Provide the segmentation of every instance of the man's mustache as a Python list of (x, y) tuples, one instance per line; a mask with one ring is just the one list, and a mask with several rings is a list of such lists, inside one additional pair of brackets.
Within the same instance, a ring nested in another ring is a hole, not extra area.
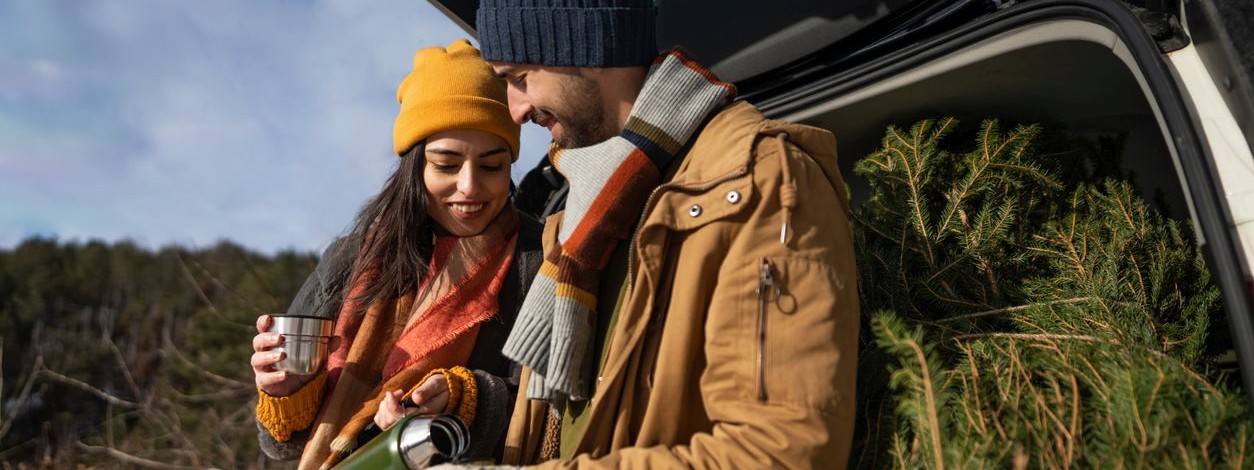
[(540, 125), (540, 121), (549, 121), (555, 119), (554, 115), (548, 112), (541, 110), (536, 110), (530, 113), (529, 119), (533, 124)]

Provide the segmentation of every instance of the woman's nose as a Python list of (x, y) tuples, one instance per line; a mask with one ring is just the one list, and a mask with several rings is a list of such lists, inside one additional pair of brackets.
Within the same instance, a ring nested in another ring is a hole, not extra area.
[(464, 165), (458, 176), (457, 188), (459, 192), (468, 197), (473, 197), (478, 194), (480, 186), (479, 180), (481, 176), (480, 172), (472, 165)]

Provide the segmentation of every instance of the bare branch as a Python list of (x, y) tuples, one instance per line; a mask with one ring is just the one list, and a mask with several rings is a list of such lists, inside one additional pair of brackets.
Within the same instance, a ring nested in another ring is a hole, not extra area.
[[(198, 297), (204, 302), (211, 312), (225, 322), (232, 325), (247, 329), (253, 328), (252, 324), (245, 324), (233, 321), (225, 317), (216, 307), (211, 300), (200, 286), (183, 257), (179, 254), (178, 258), (180, 265), (185, 275), (197, 293)], [(228, 288), (210, 272), (201, 265), (193, 260), (202, 273), (210, 279), (215, 285), (236, 297), (244, 301), (243, 297), (236, 294)], [(267, 313), (267, 311), (262, 309), (254, 303), (244, 300), (259, 314)]]
[[(27, 377), (26, 381), (13, 404), (13, 410), (20, 410), (27, 402), (32, 391), (35, 380), (39, 372), (43, 367), (43, 360), (42, 356), (37, 356), (31, 371)], [(0, 437), (5, 436), (16, 419), (18, 413), (14, 413), (8, 416), (0, 416)], [(0, 415), (3, 415), (3, 406), (0, 406)], [(0, 347), (0, 354), (2, 354), (2, 347)]]
[(240, 381), (221, 376), (212, 372), (196, 363), (189, 358), (177, 347), (172, 340), (169, 327), (167, 322), (167, 327), (162, 329), (162, 346), (161, 351), (165, 357), (172, 357), (176, 359), (180, 362), (194, 369), (206, 378), (223, 385), (230, 387), (246, 387), (250, 389), (256, 386), (254, 384)]
[(168, 470), (175, 470), (192, 469), (196, 467), (172, 465), (147, 459), (129, 454), (110, 447), (94, 446), (88, 445), (81, 442), (76, 442), (78, 448), (89, 453), (104, 454), (126, 463), (143, 467), (150, 468)]
[(255, 265), (249, 258), (246, 253), (240, 253), (240, 258), (244, 263), (249, 272), (262, 287), (268, 298), (272, 311), (276, 311), (279, 307), (274, 291), (264, 276), (260, 274)]
[(161, 415), (165, 427), (183, 443), (184, 451), (192, 458), (192, 462), (195, 467), (203, 467), (202, 461), (203, 459), (198, 448), (187, 435), (184, 431), (181, 417), (175, 409), (176, 405), (171, 401), (165, 398), (157, 397), (155, 400), (159, 405), (163, 405), (161, 409), (154, 410), (153, 415)]
[(245, 384), (243, 387), (229, 388), (210, 393), (200, 394), (184, 394), (172, 388), (171, 391), (179, 400), (194, 403), (211, 403), (220, 402), (226, 400), (248, 397), (256, 391), (255, 386)]
[(139, 409), (144, 408), (142, 404), (122, 399), (81, 381), (61, 374), (46, 368), (42, 368), (38, 371), (38, 375), (44, 376), (57, 382), (73, 386), (94, 395), (110, 404), (121, 407), (131, 409)]
[(24, 448), (41, 442), (41, 437), (33, 437), (25, 441), (17, 444), (7, 449), (0, 451), (0, 462), (9, 463), (10, 455)]
[(135, 380), (129, 366), (124, 357), (120, 349), (107, 332), (102, 335), (102, 340), (106, 343), (112, 352), (119, 366), (128, 385), (131, 389), (134, 396), (138, 397), (142, 395), (141, 389)]

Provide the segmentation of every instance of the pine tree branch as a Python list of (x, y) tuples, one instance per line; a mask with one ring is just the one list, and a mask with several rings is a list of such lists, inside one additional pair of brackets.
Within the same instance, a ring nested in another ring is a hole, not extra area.
[(920, 381), (924, 396), (923, 398), (926, 408), (928, 424), (932, 431), (928, 433), (932, 444), (932, 452), (936, 469), (944, 469), (945, 465), (940, 437), (941, 430), (936, 403), (936, 397), (932, 385), (931, 373), (926, 355), (919, 344), (912, 339), (897, 337), (891, 328), (884, 327), (883, 329), (892, 341), (899, 344), (903, 344), (911, 350), (920, 366), (921, 377)]
[(1080, 421), (1082, 413), (1078, 379), (1075, 374), (1069, 372), (1068, 375), (1070, 380), (1072, 393), (1071, 411), (1070, 434), (1073, 438), (1068, 441), (1066, 449), (1066, 458), (1065, 463), (1069, 468), (1075, 462), (1075, 458), (1076, 443), (1074, 437), (1080, 435), (1082, 429), (1080, 425)]
[(936, 320), (936, 323), (941, 324), (974, 319), (989, 316), (1020, 312), (1034, 307), (1043, 306), (1049, 306), (1063, 304), (1071, 304), (1089, 302), (1096, 300), (1094, 297), (1080, 297), (1055, 301), (1014, 306), (1010, 307), (984, 311)]
[[(1054, 340), (1071, 340), (1094, 343), (1100, 343), (1118, 346), (1126, 346), (1121, 342), (1114, 339), (1106, 339), (1085, 335), (1057, 334), (1031, 333), (971, 333), (952, 337), (951, 339), (957, 342), (980, 339), (1000, 338), (1005, 339), (1023, 339), (1050, 342)], [(1219, 390), (1209, 381), (1199, 375), (1186, 364), (1177, 364), (1181, 370), (1204, 386), (1213, 394), (1220, 394)], [(1160, 358), (1172, 358), (1163, 352), (1148, 348), (1137, 348)], [(1090, 363), (1089, 367), (1093, 369), (1093, 375), (1100, 378), (1100, 374)]]
[(1057, 340), (1072, 340), (1088, 342), (1105, 343), (1117, 345), (1122, 344), (1115, 340), (1109, 340), (1087, 335), (1020, 333), (972, 333), (957, 336), (950, 338), (956, 341), (964, 341), (976, 339), (997, 338), (1022, 339), (1046, 341)]
[[(960, 347), (964, 352), (970, 368), (972, 378), (971, 383), (973, 391), (970, 396), (972, 396), (975, 402), (975, 410), (983, 410), (984, 406), (981, 398), (982, 396), (979, 385), (980, 379), (979, 369), (973, 352), (970, 347), (964, 346)], [(988, 428), (981, 418), (976, 421), (981, 434), (988, 434)]]
[(921, 146), (916, 144), (924, 139), (919, 134), (925, 131), (925, 126), (917, 125), (912, 129), (915, 138), (909, 140), (902, 138), (893, 128), (889, 131), (912, 152), (912, 156), (908, 157), (896, 148), (890, 147), (885, 150), (897, 155), (906, 174), (906, 182), (909, 189), (908, 206), (913, 210), (911, 215), (923, 240), (924, 256), (930, 267), (935, 267), (935, 256), (932, 250), (932, 236), (928, 232), (927, 218), (923, 214), (923, 200), (922, 189), (919, 185), (923, 168), (923, 159), (919, 154)]
[(929, 284), (924, 284), (923, 287), (937, 299), (953, 304), (974, 308), (985, 308), (989, 305), (965, 301), (959, 298), (948, 283), (943, 278), (940, 282), (941, 286), (945, 289), (946, 293), (939, 292)]

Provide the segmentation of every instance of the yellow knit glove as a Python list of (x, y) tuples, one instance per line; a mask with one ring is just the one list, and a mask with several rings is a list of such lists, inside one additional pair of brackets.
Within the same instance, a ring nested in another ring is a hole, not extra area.
[(257, 388), (259, 396), (256, 410), (256, 414), (259, 421), (269, 432), (274, 439), (279, 442), (286, 442), (290, 439), (293, 432), (308, 428), (317, 414), (323, 394), (327, 373), (323, 371), (311, 381), (291, 395), (284, 397), (274, 397)]
[(449, 399), (446, 408), (441, 412), (456, 415), (468, 428), (476, 416), (477, 398), (477, 385), (474, 378), (473, 372), (461, 366), (456, 366), (448, 369), (436, 369), (431, 371), (410, 390), (406, 396), (410, 396), (417, 388), (433, 375), (442, 374), (447, 384), (449, 391)]

